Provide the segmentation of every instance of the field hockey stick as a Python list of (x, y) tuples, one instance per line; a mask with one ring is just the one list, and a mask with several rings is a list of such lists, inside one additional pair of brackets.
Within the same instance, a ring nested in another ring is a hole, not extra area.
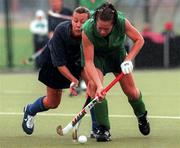
[[(77, 141), (78, 133), (79, 128), (82, 120), (81, 120), (73, 127), (72, 138), (74, 142)], [(88, 97), (86, 100), (85, 104), (84, 104), (82, 109), (83, 109), (90, 103), (91, 99)]]
[(78, 137), (78, 133), (79, 127), (81, 123), (81, 119), (73, 128), (72, 137), (72, 139), (75, 143), (77, 141)]
[(49, 15), (53, 17), (60, 18), (64, 19), (71, 20), (72, 17), (70, 16), (57, 13), (56, 13), (51, 10), (48, 11), (48, 15)]
[[(62, 136), (66, 134), (81, 120), (90, 109), (96, 105), (99, 101), (99, 99), (97, 95), (89, 104), (78, 113), (68, 125), (64, 128), (63, 129), (61, 125), (60, 124), (57, 128), (57, 130), (56, 128), (58, 134)], [(124, 74), (122, 73), (121, 73), (107, 86), (106, 87), (101, 93), (103, 93), (103, 94), (108, 92), (116, 83), (122, 79)]]
[(33, 54), (28, 58), (23, 60), (22, 63), (25, 64), (29, 64), (35, 60), (35, 59), (41, 55), (44, 50), (44, 48), (42, 48)]

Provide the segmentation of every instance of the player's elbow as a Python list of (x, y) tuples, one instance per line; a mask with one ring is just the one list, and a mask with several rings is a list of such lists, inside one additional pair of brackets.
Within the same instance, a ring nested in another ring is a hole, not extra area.
[(144, 45), (144, 41), (145, 42), (143, 37), (141, 36), (139, 36), (136, 41), (140, 48), (142, 48), (142, 46)]
[(141, 37), (141, 42), (142, 46), (143, 46), (145, 42), (143, 37)]

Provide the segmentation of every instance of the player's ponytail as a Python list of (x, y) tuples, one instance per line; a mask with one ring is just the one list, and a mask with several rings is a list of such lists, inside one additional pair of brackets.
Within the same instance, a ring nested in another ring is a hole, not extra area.
[(117, 18), (117, 11), (113, 5), (111, 3), (107, 2), (103, 4), (95, 10), (94, 17), (95, 20), (99, 19), (98, 18), (104, 21), (110, 21), (112, 20), (114, 24), (116, 22)]

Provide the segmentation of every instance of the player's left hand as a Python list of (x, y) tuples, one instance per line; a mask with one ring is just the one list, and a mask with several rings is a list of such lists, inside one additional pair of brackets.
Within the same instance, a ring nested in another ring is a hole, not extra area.
[(71, 95), (73, 96), (77, 96), (78, 95), (77, 90), (79, 81), (78, 83), (78, 81), (76, 82), (71, 82), (69, 89)]
[(121, 69), (123, 73), (124, 74), (128, 74), (132, 72), (133, 70), (133, 65), (131, 61), (124, 61), (121, 65)]
[(106, 94), (107, 93), (103, 92), (103, 88), (97, 88), (96, 95), (97, 97), (98, 95), (98, 101), (99, 103), (102, 102), (105, 98)]

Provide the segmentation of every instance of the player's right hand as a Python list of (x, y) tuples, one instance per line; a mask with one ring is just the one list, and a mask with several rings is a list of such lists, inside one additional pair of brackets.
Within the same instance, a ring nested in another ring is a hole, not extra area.
[(71, 95), (73, 96), (77, 96), (78, 95), (77, 90), (79, 81), (75, 81), (77, 82), (71, 82), (69, 89)]

